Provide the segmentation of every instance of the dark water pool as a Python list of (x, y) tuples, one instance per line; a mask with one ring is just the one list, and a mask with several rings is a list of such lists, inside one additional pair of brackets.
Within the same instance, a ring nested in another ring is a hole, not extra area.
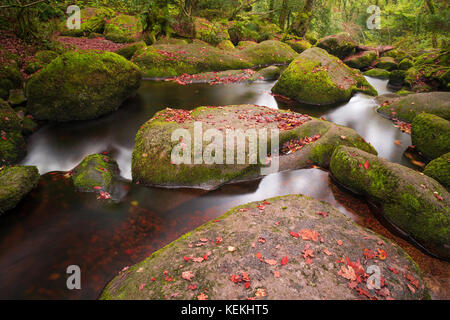
[[(38, 187), (16, 208), (0, 219), (0, 298), (66, 299), (97, 298), (103, 287), (121, 268), (139, 261), (166, 244), (207, 221), (215, 218), (236, 205), (280, 195), (300, 193), (329, 202), (357, 222), (389, 236), (389, 232), (374, 219), (366, 203), (339, 189), (330, 179), (326, 171), (315, 169), (299, 170), (271, 175), (257, 181), (225, 186), (213, 192), (184, 189), (173, 190), (142, 187), (131, 183), (130, 163), (135, 134), (141, 125), (164, 107), (188, 109), (204, 105), (221, 105), (251, 103), (278, 108), (278, 104), (269, 93), (274, 82), (263, 82), (212, 86), (205, 84), (182, 86), (167, 82), (144, 82), (135, 98), (128, 101), (118, 112), (94, 121), (53, 125), (43, 128), (31, 136), (28, 142), (28, 157), (21, 163), (36, 165), (43, 175)], [(358, 93), (348, 103), (330, 108), (305, 107), (297, 106), (296, 110), (316, 116), (322, 116), (331, 121), (354, 128), (358, 133), (375, 146), (381, 156), (404, 165), (412, 166), (402, 154), (410, 142), (410, 136), (393, 127), (392, 123), (376, 114), (376, 105), (372, 98)], [(122, 185), (124, 197), (120, 203), (109, 204), (96, 200), (95, 195), (75, 192), (64, 173), (76, 166), (85, 155), (109, 150), (118, 161), (124, 181)], [(441, 295), (443, 281), (448, 281), (448, 264), (427, 256), (405, 242), (404, 245), (424, 269), (428, 278), (437, 283), (436, 294)], [(82, 290), (69, 291), (66, 287), (66, 267), (73, 264), (80, 265), (82, 273)], [(368, 79), (382, 93), (387, 92), (386, 81)], [(401, 146), (394, 144), (395, 140), (401, 140)]]

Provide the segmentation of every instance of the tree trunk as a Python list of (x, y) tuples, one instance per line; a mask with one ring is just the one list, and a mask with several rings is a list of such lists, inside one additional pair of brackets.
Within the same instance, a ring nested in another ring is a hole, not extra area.
[(284, 32), (285, 29), (286, 21), (288, 14), (288, 0), (283, 0), (282, 6), (279, 19), (279, 25)]
[(300, 37), (304, 37), (309, 27), (311, 20), (314, 7), (315, 0), (306, 0), (305, 4), (302, 10), (297, 16), (292, 26), (291, 31), (294, 34)]

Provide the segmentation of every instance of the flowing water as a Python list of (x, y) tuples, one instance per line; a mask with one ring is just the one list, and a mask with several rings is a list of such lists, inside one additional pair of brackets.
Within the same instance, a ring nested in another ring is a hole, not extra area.
[[(42, 176), (38, 186), (13, 210), (0, 218), (0, 298), (66, 299), (97, 298), (105, 284), (124, 267), (136, 263), (171, 241), (209, 220), (216, 218), (232, 207), (249, 202), (292, 193), (301, 193), (330, 203), (358, 223), (394, 239), (409, 252), (424, 270), (426, 279), (436, 297), (447, 297), (449, 264), (427, 256), (405, 241), (392, 234), (373, 217), (366, 202), (340, 189), (331, 181), (327, 172), (319, 169), (308, 169), (277, 173), (255, 181), (224, 186), (212, 192), (188, 189), (170, 189), (147, 188), (131, 183), (131, 156), (135, 135), (140, 126), (158, 111), (166, 107), (190, 109), (205, 105), (256, 104), (278, 108), (278, 104), (269, 91), (275, 82), (262, 82), (221, 85), (196, 84), (182, 86), (169, 82), (144, 81), (135, 98), (129, 100), (115, 113), (94, 121), (48, 125), (32, 135), (28, 140), (28, 155), (21, 164), (37, 165)], [(332, 107), (290, 106), (293, 110), (316, 116), (323, 116), (328, 120), (353, 128), (377, 149), (380, 156), (404, 165), (413, 166), (402, 153), (411, 143), (410, 136), (393, 127), (392, 122), (376, 114), (376, 105), (372, 97), (357, 93), (348, 103)], [(96, 194), (76, 192), (64, 173), (77, 165), (86, 155), (108, 150), (117, 161), (124, 179), (121, 185), (123, 197), (120, 203), (109, 204), (96, 200)], [(66, 285), (66, 267), (73, 264), (80, 266), (82, 274), (82, 290), (67, 290)], [(388, 92), (385, 81), (367, 78), (380, 94)]]

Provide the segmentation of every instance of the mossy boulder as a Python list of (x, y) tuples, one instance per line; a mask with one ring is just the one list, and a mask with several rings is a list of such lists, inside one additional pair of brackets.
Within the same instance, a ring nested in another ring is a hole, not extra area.
[(140, 67), (145, 77), (152, 78), (170, 77), (185, 74), (195, 74), (205, 72), (244, 69), (257, 66), (261, 66), (282, 63), (287, 63), (293, 60), (296, 55), (295, 51), (285, 44), (278, 41), (265, 41), (254, 46), (241, 50), (226, 51), (197, 40), (190, 44), (166, 45), (154, 45), (138, 50), (131, 60)]
[(27, 110), (38, 120), (64, 121), (93, 119), (118, 109), (122, 102), (133, 94), (139, 88), (142, 76), (138, 67), (121, 56), (111, 52), (81, 51), (65, 53), (54, 60), (37, 74), (33, 75), (27, 83), (26, 92), (28, 100)]
[(38, 170), (35, 166), (9, 166), (0, 168), (0, 215), (13, 208), (33, 189), (36, 187), (40, 176)]
[[(211, 128), (227, 134), (225, 129), (240, 130), (239, 138), (245, 137), (245, 133), (267, 128), (268, 147), (270, 147), (270, 129), (280, 128), (279, 139), (280, 149), (285, 142), (306, 137), (312, 137), (313, 141), (307, 144), (299, 151), (279, 156), (279, 168), (274, 167), (274, 171), (303, 168), (315, 164), (326, 168), (329, 164), (332, 153), (335, 147), (341, 144), (354, 146), (376, 154), (372, 146), (364, 141), (354, 130), (296, 113), (253, 105), (237, 105), (221, 107), (200, 107), (192, 111), (166, 109), (158, 113), (141, 127), (136, 136), (132, 159), (132, 175), (134, 181), (146, 185), (170, 187), (188, 187), (206, 189), (214, 189), (226, 183), (260, 178), (267, 165), (265, 155), (256, 150), (246, 150), (244, 161), (237, 161), (237, 152), (232, 159), (226, 155), (224, 144), (217, 149), (217, 156), (223, 155), (221, 165), (220, 160), (204, 162), (202, 157), (196, 162), (194, 155), (211, 155), (213, 144), (204, 143), (200, 146), (194, 142), (194, 138), (182, 137), (182, 141), (172, 141), (172, 134), (178, 128), (193, 137), (195, 126), (201, 126), (204, 133)], [(173, 162), (172, 152), (188, 157), (181, 163)]]
[(354, 68), (362, 70), (370, 66), (377, 58), (378, 57), (377, 52), (373, 50), (368, 50), (370, 51), (362, 51), (350, 56), (349, 56), (343, 60), (348, 66)]
[(298, 53), (301, 53), (307, 49), (311, 48), (312, 46), (312, 44), (308, 41), (304, 39), (290, 39), (286, 41), (287, 44)]
[(429, 163), (424, 169), (423, 173), (439, 182), (441, 184), (448, 189), (450, 189), (450, 152), (449, 152), (435, 159)]
[(380, 107), (377, 111), (382, 114), (390, 118), (395, 118), (410, 123), (413, 121), (416, 116), (424, 112), (436, 115), (447, 120), (450, 120), (450, 92), (430, 92), (428, 93), (417, 93), (409, 94), (405, 96), (401, 96), (397, 94), (387, 94), (376, 97), (376, 100)]
[(252, 47), (257, 45), (258, 43), (254, 41), (241, 41), (237, 44), (236, 48), (241, 49), (241, 50), (247, 48)]
[(279, 77), (281, 73), (281, 69), (279, 67), (275, 66), (269, 66), (258, 71), (253, 77), (254, 79), (261, 80), (269, 81), (272, 80), (277, 80)]
[(59, 54), (53, 51), (49, 50), (44, 50), (36, 53), (34, 57), (30, 60), (27, 63), (24, 70), (27, 74), (32, 74), (36, 72), (44, 67), (56, 58)]
[(8, 101), (10, 105), (11, 105), (14, 107), (19, 106), (23, 104), (27, 101), (27, 98), (25, 96), (24, 90), (22, 89), (11, 89), (9, 93)]
[(63, 21), (61, 25), (61, 34), (65, 36), (73, 36), (77, 37), (84, 36), (88, 36), (93, 33), (102, 34), (104, 30), (105, 26), (106, 20), (114, 15), (114, 11), (110, 9), (106, 8), (89, 8), (83, 8), (80, 12), (80, 16), (81, 20), (80, 29), (68, 29), (66, 25), (66, 20)]
[(338, 34), (328, 36), (321, 39), (317, 42), (316, 46), (320, 48), (324, 49), (329, 53), (341, 59), (343, 59), (349, 56), (355, 54), (357, 45), (353, 38), (347, 33), (343, 32)]
[(0, 165), (7, 165), (16, 163), (25, 157), (26, 153), (26, 144), (22, 134), (22, 122), (13, 109), (4, 101), (0, 99)]
[(432, 114), (422, 113), (415, 117), (412, 123), (411, 137), (413, 145), (429, 159), (434, 159), (446, 153), (450, 152), (450, 121), (444, 119)]
[(216, 22), (211, 22), (204, 18), (194, 17), (194, 22), (196, 34), (196, 38), (206, 42), (212, 45), (217, 45), (223, 41), (230, 40), (230, 37), (227, 30), (227, 25)]
[(364, 75), (367, 76), (382, 79), (389, 79), (390, 72), (386, 70), (377, 68), (375, 68), (364, 72)]
[(376, 90), (371, 86), (360, 72), (347, 66), (339, 59), (329, 54), (325, 50), (315, 47), (306, 50), (297, 57), (282, 74), (279, 80), (273, 88), (273, 92), (290, 98), (303, 103), (318, 105), (326, 105), (348, 101), (355, 92), (363, 92), (372, 95), (377, 95)]
[[(289, 195), (250, 203), (233, 208), (215, 220), (207, 223), (160, 249), (143, 261), (122, 271), (105, 288), (99, 299), (111, 299), (134, 300), (138, 299), (217, 300), (294, 300), (381, 299), (422, 299), (428, 296), (419, 268), (404, 251), (393, 242), (355, 224), (337, 209), (326, 203), (300, 195)], [(378, 267), (384, 279), (383, 288), (373, 289), (367, 287), (367, 268), (372, 265)], [(378, 259), (386, 251), (388, 258)], [(409, 289), (411, 280), (415, 283), (413, 290)], [(327, 217), (321, 217), (317, 212), (324, 212)]]
[(97, 192), (101, 190), (111, 193), (113, 190), (115, 181), (117, 180), (119, 172), (119, 168), (115, 160), (109, 156), (104, 154), (93, 154), (84, 158), (80, 164), (72, 170), (72, 180), (75, 186), (79, 191), (86, 192)]
[(386, 57), (386, 56), (380, 58), (376, 66), (377, 68), (384, 69), (390, 71), (397, 69), (398, 69), (398, 65), (395, 59), (391, 57)]
[(382, 206), (384, 217), (392, 224), (407, 234), (430, 252), (446, 259), (450, 259), (450, 232), (449, 228), (450, 218), (450, 195), (445, 188), (433, 179), (409, 168), (396, 164), (354, 148), (344, 147), (338, 147), (332, 157), (330, 167), (333, 176), (344, 186), (357, 193), (365, 195)]
[(143, 31), (143, 25), (138, 17), (128, 15), (120, 14), (112, 19), (106, 24), (104, 33), (106, 39), (119, 43), (127, 43), (134, 42), (139, 39)]
[(6, 65), (0, 66), (0, 98), (7, 100), (9, 96), (9, 91), (12, 89), (18, 89), (22, 88), (22, 76), (18, 67), (14, 65), (10, 64), (11, 65)]
[(407, 70), (413, 66), (414, 64), (414, 62), (410, 59), (406, 58), (402, 60), (401, 60), (399, 64), (398, 65), (398, 69), (401, 70)]
[(233, 21), (229, 27), (228, 32), (231, 40), (235, 46), (241, 41), (253, 41), (257, 42), (267, 40), (267, 35), (261, 34), (259, 31), (260, 27), (256, 24), (251, 24), (247, 22), (241, 21)]
[(235, 47), (233, 43), (229, 40), (222, 40), (217, 46), (218, 48), (226, 51), (230, 51), (235, 49)]
[(145, 42), (143, 41), (139, 41), (121, 48), (120, 49), (116, 51), (116, 53), (126, 58), (126, 59), (130, 60), (135, 53), (139, 50), (144, 48), (147, 46)]
[(402, 88), (405, 83), (405, 76), (406, 74), (404, 70), (392, 70), (394, 71), (390, 72), (388, 84), (389, 87), (395, 90), (398, 90)]
[(401, 61), (404, 59), (408, 59), (413, 60), (413, 59), (412, 55), (408, 52), (402, 49), (395, 49), (384, 52), (382, 55), (387, 57), (391, 57), (395, 59), (397, 61)]

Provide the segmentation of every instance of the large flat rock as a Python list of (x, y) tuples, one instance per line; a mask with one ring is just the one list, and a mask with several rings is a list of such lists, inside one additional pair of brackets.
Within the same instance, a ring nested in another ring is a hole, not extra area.
[[(417, 266), (401, 248), (371, 231), (358, 226), (329, 204), (300, 195), (290, 195), (251, 203), (234, 208), (219, 218), (200, 227), (154, 253), (147, 259), (129, 268), (125, 268), (106, 287), (100, 299), (293, 299), (424, 299), (427, 294)], [(378, 270), (380, 275), (380, 289), (369, 289), (367, 282), (371, 270)]]

